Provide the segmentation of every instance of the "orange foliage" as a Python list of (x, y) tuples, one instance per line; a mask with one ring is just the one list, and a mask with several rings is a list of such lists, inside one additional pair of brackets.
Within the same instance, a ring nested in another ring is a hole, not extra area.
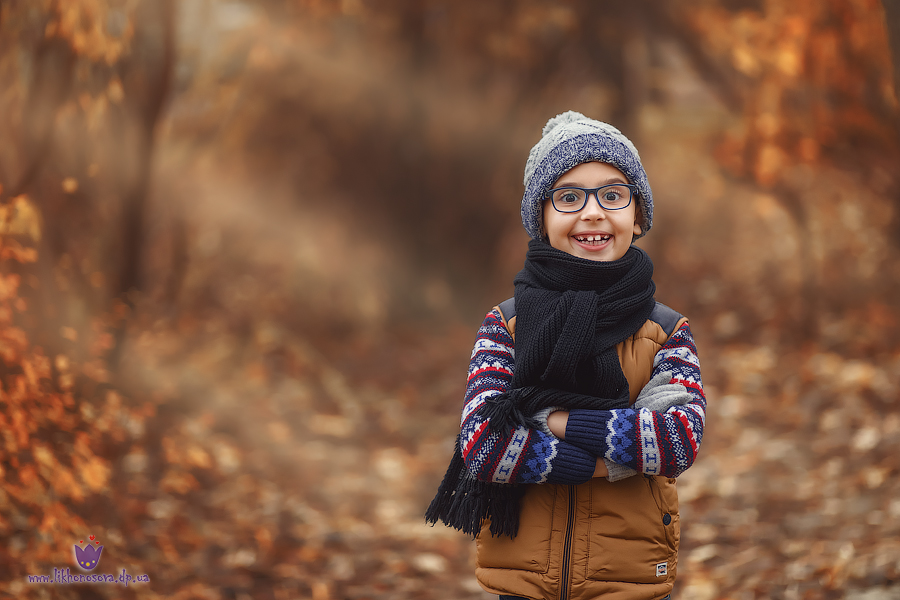
[[(129, 4), (121, 3), (113, 7), (110, 3), (103, 0), (67, 0), (69, 1), (52, 3), (51, 14), (55, 17), (48, 20), (45, 30), (46, 38), (57, 36), (67, 41), (77, 55), (84, 56), (91, 60), (112, 65), (128, 50), (129, 43), (134, 34), (133, 16), (127, 13), (134, 11), (134, 3)], [(110, 30), (115, 31), (114, 35), (110, 34)]]
[[(34, 249), (22, 246), (20, 241), (3, 235), (0, 239), (0, 271), (0, 366), (0, 399), (5, 409), (0, 415), (0, 428), (4, 432), (0, 450), (0, 471), (5, 479), (3, 488), (15, 504), (4, 509), (5, 515), (24, 515), (49, 537), (30, 541), (34, 556), (59, 556), (64, 549), (57, 542), (57, 536), (71, 534), (84, 525), (74, 506), (84, 499), (84, 489), (79, 480), (87, 484), (92, 492), (106, 491), (108, 462), (96, 456), (88, 443), (74, 458), (63, 446), (50, 442), (52, 431), (73, 433), (89, 429), (76, 412), (72, 395), (58, 386), (50, 361), (41, 348), (32, 345), (25, 329), (15, 324), (26, 309), (19, 294), (22, 276), (10, 270), (36, 259)], [(57, 364), (66, 362), (65, 357), (57, 357)]]
[(815, 164), (825, 156), (846, 160), (850, 155), (837, 151), (855, 145), (864, 155), (877, 157), (886, 150), (895, 153), (900, 150), (891, 121), (900, 107), (892, 86), (890, 57), (881, 4), (878, 0), (832, 0), (825, 2), (765, 2), (761, 11), (730, 12), (711, 2), (684, 13), (693, 28), (703, 36), (706, 49), (743, 76), (746, 99), (743, 129), (726, 137), (717, 151), (721, 162), (738, 174), (747, 174), (764, 187), (774, 185), (797, 163)]

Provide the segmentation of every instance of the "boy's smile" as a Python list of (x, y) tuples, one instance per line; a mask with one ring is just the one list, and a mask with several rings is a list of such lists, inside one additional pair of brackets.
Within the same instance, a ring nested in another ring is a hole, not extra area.
[[(634, 236), (640, 234), (641, 228), (636, 216), (637, 198), (633, 199), (627, 208), (616, 210), (606, 210), (599, 205), (595, 195), (591, 194), (582, 210), (575, 213), (561, 213), (556, 210), (550, 200), (544, 201), (543, 214), (544, 232), (551, 246), (575, 256), (597, 261), (612, 261), (623, 257), (632, 243)], [(609, 163), (589, 162), (577, 165), (565, 173), (553, 184), (553, 188), (569, 186), (585, 188), (592, 188), (615, 183), (630, 183), (621, 171)]]

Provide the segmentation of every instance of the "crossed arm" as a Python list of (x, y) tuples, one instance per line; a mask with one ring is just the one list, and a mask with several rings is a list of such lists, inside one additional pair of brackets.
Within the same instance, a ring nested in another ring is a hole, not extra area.
[(546, 427), (538, 429), (520, 428), (506, 432), (490, 429), (488, 421), (480, 417), (477, 410), (487, 399), (508, 389), (514, 368), (513, 341), (496, 312), (490, 312), (480, 328), (470, 364), (465, 406), (462, 415), (460, 441), (463, 457), (471, 474), (480, 480), (501, 483), (583, 483), (593, 477), (609, 477), (614, 480), (639, 472), (675, 477), (691, 465), (699, 448), (705, 420), (705, 401), (695, 349), (688, 324), (684, 324), (657, 353), (652, 376), (632, 407), (610, 411), (580, 410), (550, 412), (546, 417)]

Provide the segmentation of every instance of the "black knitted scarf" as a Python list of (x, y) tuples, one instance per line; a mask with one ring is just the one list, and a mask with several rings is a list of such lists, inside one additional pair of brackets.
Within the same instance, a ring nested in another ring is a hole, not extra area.
[[(593, 261), (573, 256), (541, 242), (530, 241), (524, 267), (514, 279), (516, 312), (515, 367), (510, 389), (489, 399), (479, 410), (491, 429), (505, 431), (522, 426), (533, 428), (540, 427), (533, 415), (542, 408), (553, 407), (608, 410), (629, 405), (629, 389), (616, 352), (616, 345), (633, 335), (647, 321), (654, 306), (653, 266), (648, 254), (632, 245), (622, 259), (608, 262)], [(434, 524), (438, 521), (472, 535), (477, 535), (485, 518), (491, 519), (491, 535), (517, 536), (520, 501), (529, 486), (481, 482), (473, 477), (463, 463), (458, 436), (453, 456), (437, 494), (426, 512), (426, 521)]]

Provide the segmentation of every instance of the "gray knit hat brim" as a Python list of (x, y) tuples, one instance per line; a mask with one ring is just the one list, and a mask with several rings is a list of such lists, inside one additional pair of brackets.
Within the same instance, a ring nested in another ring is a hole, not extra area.
[(524, 181), (525, 187), (521, 208), (522, 221), (527, 232), (533, 239), (541, 240), (543, 204), (553, 183), (567, 171), (580, 164), (594, 161), (608, 163), (619, 169), (638, 190), (638, 204), (642, 214), (641, 233), (636, 239), (646, 234), (652, 226), (653, 206), (652, 193), (637, 150), (630, 140), (617, 129), (609, 124), (594, 120), (574, 111), (568, 111), (550, 120), (544, 128), (542, 138), (532, 149), (526, 164)]

